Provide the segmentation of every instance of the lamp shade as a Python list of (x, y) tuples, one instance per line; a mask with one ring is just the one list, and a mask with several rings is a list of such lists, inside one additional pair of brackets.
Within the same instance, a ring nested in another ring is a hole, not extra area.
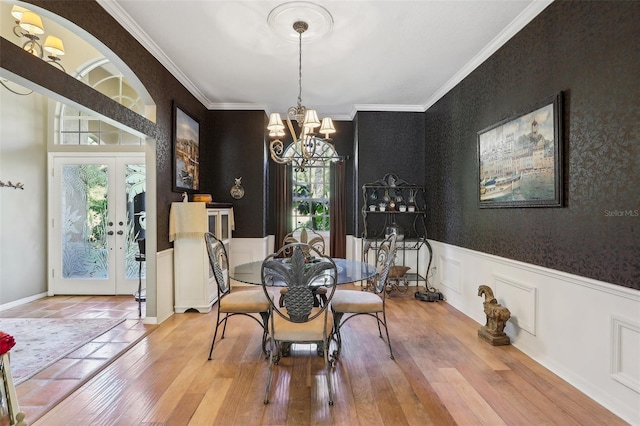
[(284, 130), (282, 129), (278, 130), (272, 130), (269, 132), (269, 136), (272, 137), (279, 138), (284, 136), (285, 134)]
[(48, 52), (54, 56), (60, 56), (65, 54), (64, 47), (61, 39), (57, 37), (53, 36), (47, 36), (44, 46), (44, 50)]
[(27, 10), (25, 10), (22, 15), (19, 26), (26, 31), (31, 34), (44, 34), (44, 29), (42, 21), (39, 15)]
[(325, 138), (328, 138), (329, 135), (335, 133), (336, 131), (332, 119), (329, 117), (324, 117), (322, 121), (321, 127), (319, 132), (325, 135)]
[(269, 122), (267, 128), (269, 130), (272, 132), (276, 132), (284, 130), (284, 125), (282, 121), (281, 117), (279, 113), (271, 113), (270, 116)]
[(303, 127), (311, 129), (313, 129), (319, 126), (320, 126), (320, 121), (317, 115), (317, 114), (316, 110), (308, 109), (305, 114), (303, 125)]
[(15, 5), (12, 7), (11, 14), (16, 20), (16, 21), (20, 21), (22, 18), (24, 12), (29, 10), (22, 7)]

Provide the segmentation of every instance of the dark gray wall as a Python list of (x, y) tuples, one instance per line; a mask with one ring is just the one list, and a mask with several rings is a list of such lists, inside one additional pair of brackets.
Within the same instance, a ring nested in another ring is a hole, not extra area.
[[(232, 202), (234, 209), (235, 229), (233, 236), (237, 238), (258, 238), (266, 235), (268, 192), (266, 181), (267, 159), (265, 149), (265, 139), (264, 135), (266, 127), (264, 111), (209, 111), (207, 123), (207, 140), (201, 143), (203, 178), (203, 193), (211, 193), (215, 202)], [(245, 196), (238, 200), (231, 197), (230, 190), (238, 177), (242, 177), (242, 185), (245, 190)]]
[[(640, 289), (640, 142), (638, 127), (640, 119), (640, 2), (578, 2), (556, 1), (483, 64), (426, 112), (426, 177), (429, 205), (428, 230), (431, 238), (450, 244), (633, 288)], [(478, 209), (477, 132), (552, 94), (564, 91), (565, 208)]]
[(388, 173), (393, 173), (412, 184), (424, 185), (425, 171), (424, 167), (425, 149), (424, 137), (425, 133), (424, 113), (391, 112), (358, 112), (354, 123), (357, 176), (355, 183), (355, 202), (354, 219), (357, 226), (355, 235), (361, 237), (363, 230), (363, 224), (360, 212), (363, 205), (362, 193), (361, 189), (363, 184), (370, 183), (382, 178)]

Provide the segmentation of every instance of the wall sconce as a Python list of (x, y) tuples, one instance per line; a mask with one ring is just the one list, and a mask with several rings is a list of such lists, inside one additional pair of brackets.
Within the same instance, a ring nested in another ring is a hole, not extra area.
[(13, 5), (11, 13), (15, 20), (16, 24), (13, 29), (14, 34), (18, 37), (28, 39), (23, 43), (22, 48), (28, 52), (58, 67), (64, 72), (66, 71), (60, 62), (60, 56), (65, 54), (63, 43), (61, 39), (55, 36), (47, 35), (43, 46), (40, 42), (40, 38), (45, 32), (41, 17), (35, 13), (19, 6)]

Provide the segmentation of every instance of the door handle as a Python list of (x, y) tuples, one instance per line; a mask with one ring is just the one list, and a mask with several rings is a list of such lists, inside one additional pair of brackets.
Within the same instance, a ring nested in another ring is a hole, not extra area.
[(113, 231), (109, 231), (108, 230), (107, 235), (114, 235), (114, 232)]
[(118, 230), (120, 231), (117, 231), (118, 236), (119, 235), (123, 235), (123, 231), (122, 230)]

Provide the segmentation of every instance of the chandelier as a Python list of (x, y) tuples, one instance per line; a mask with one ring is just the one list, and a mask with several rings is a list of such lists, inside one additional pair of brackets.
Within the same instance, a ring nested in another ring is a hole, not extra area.
[[(305, 167), (319, 161), (339, 159), (329, 136), (336, 132), (332, 119), (328, 117), (319, 120), (316, 110), (306, 108), (302, 103), (302, 34), (310, 28), (305, 21), (295, 21), (292, 28), (298, 33), (299, 43), (299, 92), (297, 100), (297, 105), (289, 108), (285, 118), (293, 142), (285, 149), (282, 139), (285, 135), (285, 127), (280, 113), (271, 113), (267, 127), (271, 139), (269, 148), (272, 160), (280, 164), (293, 164), (296, 171), (303, 171)], [(299, 129), (297, 134), (292, 123), (291, 118), (296, 120)]]

